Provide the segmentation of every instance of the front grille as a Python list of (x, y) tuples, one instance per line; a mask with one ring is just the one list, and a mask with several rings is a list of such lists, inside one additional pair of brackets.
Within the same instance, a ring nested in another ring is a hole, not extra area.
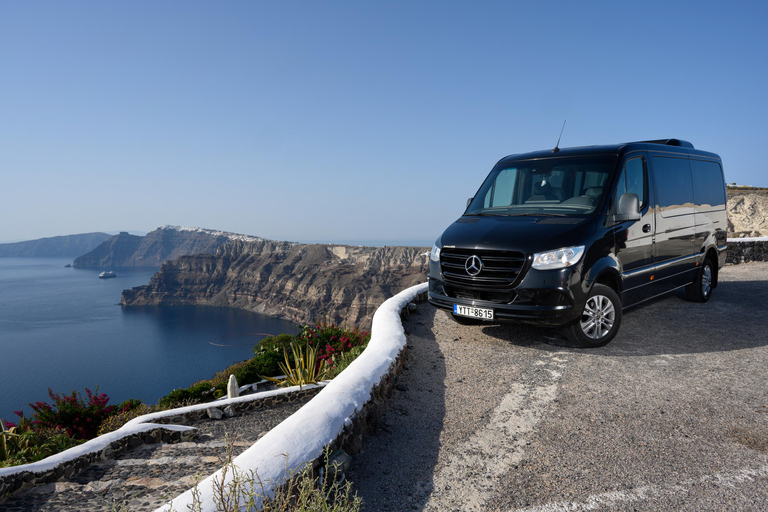
[(478, 300), (503, 304), (511, 303), (515, 299), (516, 295), (515, 293), (510, 291), (506, 292), (479, 290), (473, 290), (465, 288), (458, 288), (447, 286), (444, 288), (449, 296), (455, 298)]
[[(447, 284), (453, 287), (460, 287), (474, 289), (509, 289), (518, 280), (525, 267), (526, 259), (523, 253), (511, 251), (496, 251), (453, 249), (442, 249), (440, 258), (441, 270)], [(466, 260), (472, 256), (478, 256), (482, 261), (483, 265), (481, 271), (475, 276), (470, 275), (465, 268)]]

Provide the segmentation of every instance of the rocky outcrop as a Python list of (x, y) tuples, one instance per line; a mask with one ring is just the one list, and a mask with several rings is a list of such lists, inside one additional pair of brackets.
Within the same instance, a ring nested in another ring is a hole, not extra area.
[(235, 307), (285, 318), (298, 323), (312, 323), (326, 316), (330, 321), (367, 327), (376, 308), (386, 299), (405, 288), (426, 280), (428, 248), (402, 247), (358, 247), (338, 245), (300, 244), (262, 240), (231, 240), (216, 250), (215, 254), (201, 254), (185, 256), (166, 262), (147, 285), (123, 291), (122, 305), (189, 304)]
[(768, 236), (768, 189), (739, 189), (729, 188), (727, 192), (728, 228), (729, 236), (736, 237), (741, 235), (748, 236)]
[(171, 226), (162, 226), (142, 237), (123, 232), (106, 240), (92, 251), (74, 260), (73, 266), (84, 268), (147, 267), (160, 267), (164, 261), (191, 254), (212, 254), (220, 247), (231, 240), (258, 240), (258, 238), (218, 231), (195, 228), (186, 228)]
[(75, 257), (89, 252), (111, 236), (106, 233), (95, 232), (91, 233), (52, 237), (20, 242), (0, 244), (0, 257)]

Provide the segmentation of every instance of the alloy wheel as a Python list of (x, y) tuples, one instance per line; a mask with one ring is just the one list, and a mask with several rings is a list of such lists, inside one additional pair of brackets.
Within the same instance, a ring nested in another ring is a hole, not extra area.
[(702, 270), (701, 283), (701, 290), (704, 297), (708, 296), (711, 290), (712, 280), (712, 270), (710, 264), (706, 264)]
[(582, 316), (580, 324), (583, 332), (586, 336), (592, 339), (600, 339), (607, 335), (613, 327), (615, 319), (615, 309), (613, 303), (606, 297), (602, 295), (595, 295), (587, 300)]

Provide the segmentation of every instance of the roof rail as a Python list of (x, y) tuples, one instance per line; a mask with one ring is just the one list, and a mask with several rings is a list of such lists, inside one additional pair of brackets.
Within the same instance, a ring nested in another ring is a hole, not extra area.
[(687, 141), (679, 139), (671, 138), (669, 139), (664, 139), (641, 141), (637, 142), (643, 143), (658, 144), (683, 147), (694, 149), (693, 144)]

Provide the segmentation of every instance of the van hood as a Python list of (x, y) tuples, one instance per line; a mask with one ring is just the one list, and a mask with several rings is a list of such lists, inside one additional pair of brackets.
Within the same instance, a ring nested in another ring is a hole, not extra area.
[(468, 249), (487, 250), (519, 251), (525, 253), (535, 253), (567, 247), (582, 245), (596, 230), (595, 218), (554, 217), (536, 216), (465, 216), (460, 218), (446, 229), (441, 238), (442, 246)]

